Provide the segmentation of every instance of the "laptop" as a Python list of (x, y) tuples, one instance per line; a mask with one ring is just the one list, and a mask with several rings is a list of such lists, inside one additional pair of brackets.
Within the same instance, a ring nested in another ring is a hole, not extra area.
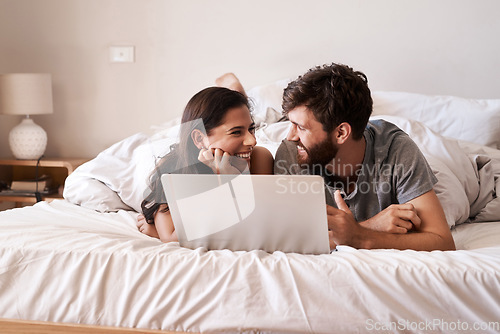
[(324, 181), (320, 176), (304, 175), (252, 175), (162, 174), (161, 180), (178, 238), (181, 246), (193, 249), (203, 247), (209, 250), (228, 249), (234, 251), (248, 251), (258, 249), (269, 252), (280, 251), (289, 253), (322, 254), (330, 252), (325, 201)]

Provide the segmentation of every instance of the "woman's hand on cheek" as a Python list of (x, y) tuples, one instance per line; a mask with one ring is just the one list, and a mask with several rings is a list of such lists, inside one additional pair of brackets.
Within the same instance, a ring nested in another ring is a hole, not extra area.
[(214, 172), (214, 173), (218, 173), (217, 172), (214, 160), (215, 158), (212, 152), (212, 150), (207, 150), (209, 149), (202, 148), (199, 153), (198, 158), (199, 161), (211, 168)]
[(231, 156), (229, 153), (225, 152), (218, 148), (212, 149), (201, 149), (199, 155), (197, 159), (212, 169), (213, 172), (217, 174), (239, 174), (242, 172), (230, 163)]

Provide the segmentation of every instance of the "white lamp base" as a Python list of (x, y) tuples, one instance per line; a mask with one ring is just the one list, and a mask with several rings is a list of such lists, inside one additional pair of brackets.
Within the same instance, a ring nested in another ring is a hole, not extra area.
[(22, 120), (20, 124), (13, 128), (9, 134), (9, 142), (12, 153), (18, 159), (31, 160), (40, 158), (44, 154), (47, 144), (47, 134), (42, 127), (34, 123), (34, 121), (28, 117)]

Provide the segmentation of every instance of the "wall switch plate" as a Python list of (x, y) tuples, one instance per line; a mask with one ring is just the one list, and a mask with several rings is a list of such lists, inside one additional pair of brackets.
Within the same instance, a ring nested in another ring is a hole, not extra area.
[(110, 46), (109, 49), (110, 62), (115, 63), (131, 63), (135, 61), (134, 48), (134, 46)]

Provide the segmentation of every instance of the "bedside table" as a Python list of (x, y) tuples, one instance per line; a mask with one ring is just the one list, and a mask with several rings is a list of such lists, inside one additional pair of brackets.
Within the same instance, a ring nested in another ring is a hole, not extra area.
[[(64, 182), (67, 176), (73, 172), (79, 166), (90, 159), (81, 158), (45, 158), (40, 161), (39, 165), (38, 176), (47, 175), (51, 177), (53, 186), (58, 189), (62, 190), (61, 186), (64, 186)], [(0, 181), (4, 181), (9, 185), (14, 180), (35, 179), (37, 160), (0, 159)], [(33, 204), (37, 202), (35, 196), (16, 196), (10, 195), (0, 195), (0, 202), (15, 202), (18, 207), (21, 203), (28, 203)], [(48, 195), (42, 195), (42, 200), (51, 201), (54, 199), (63, 199), (61, 191)]]

